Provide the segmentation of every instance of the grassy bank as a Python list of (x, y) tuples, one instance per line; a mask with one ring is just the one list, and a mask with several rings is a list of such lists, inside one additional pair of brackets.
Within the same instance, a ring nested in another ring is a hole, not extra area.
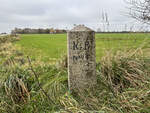
[[(93, 88), (88, 89), (81, 93), (75, 94), (71, 94), (68, 89), (67, 74), (67, 70), (66, 61), (66, 57), (63, 58), (54, 65), (47, 62), (37, 59), (31, 57), (27, 57), (27, 52), (23, 53), (19, 47), (15, 46), (11, 41), (7, 41), (2, 43), (4, 47), (0, 46), (0, 54), (3, 53), (1, 56), (3, 60), (0, 64), (0, 112), (5, 113), (80, 113), (97, 113), (95, 112), (104, 113), (149, 113), (150, 111), (150, 72), (149, 65), (150, 67), (150, 59), (143, 54), (144, 53), (142, 48), (135, 49), (135, 48), (129, 50), (121, 48), (121, 51), (116, 49), (116, 53), (108, 51), (105, 55), (101, 57), (101, 62), (97, 61), (97, 85)], [(115, 39), (109, 39), (104, 38), (102, 42), (109, 41), (115, 41)], [(142, 40), (144, 39), (139, 39), (136, 48), (138, 47), (138, 44), (143, 43)], [(116, 42), (123, 40), (118, 37)], [(21, 43), (21, 40), (27, 40), (22, 38), (19, 42), (14, 43)], [(148, 47), (146, 44), (142, 47)], [(42, 36), (38, 38), (42, 40)], [(36, 43), (36, 36), (34, 41)], [(9, 46), (4, 46), (9, 44)]]

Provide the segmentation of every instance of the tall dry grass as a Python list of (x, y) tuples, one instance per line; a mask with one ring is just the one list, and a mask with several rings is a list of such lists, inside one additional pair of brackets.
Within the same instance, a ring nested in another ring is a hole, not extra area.
[(147, 76), (149, 76), (149, 72), (148, 65), (149, 65), (148, 58), (144, 58), (143, 53), (141, 48), (138, 49), (133, 51), (134, 50), (128, 51), (118, 51), (114, 56), (112, 53), (108, 52), (106, 56), (102, 58), (101, 63), (100, 61), (101, 66), (100, 71), (101, 76), (104, 78), (105, 83), (107, 83), (111, 89), (112, 90), (115, 92), (121, 92), (125, 89), (131, 87), (142, 87), (142, 84), (140, 83), (144, 83), (147, 82)]

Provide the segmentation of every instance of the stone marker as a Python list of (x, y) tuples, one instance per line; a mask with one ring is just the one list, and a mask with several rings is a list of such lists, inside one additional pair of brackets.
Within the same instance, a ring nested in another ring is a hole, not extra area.
[(68, 75), (69, 73), (68, 79), (69, 87), (70, 91), (75, 90), (82, 90), (92, 86), (96, 84), (97, 79), (96, 78), (96, 64), (95, 47), (95, 32), (89, 28), (86, 27), (82, 25), (78, 25), (80, 26), (76, 26), (75, 28), (68, 32), (68, 37), (67, 35), (68, 41)]

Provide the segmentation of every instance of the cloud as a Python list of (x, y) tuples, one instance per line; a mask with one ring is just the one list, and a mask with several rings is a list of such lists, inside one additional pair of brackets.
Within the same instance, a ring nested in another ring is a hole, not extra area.
[(125, 9), (123, 0), (91, 0), (93, 1), (85, 0), (0, 0), (0, 32), (9, 31), (15, 27), (50, 27), (50, 25), (56, 27), (63, 26), (61, 27), (69, 26), (75, 24), (88, 24), (95, 25), (100, 22), (101, 15), (102, 11), (103, 11), (107, 12), (109, 16), (109, 20), (113, 22), (117, 22), (122, 23), (129, 20), (127, 18), (121, 15), (120, 11)]

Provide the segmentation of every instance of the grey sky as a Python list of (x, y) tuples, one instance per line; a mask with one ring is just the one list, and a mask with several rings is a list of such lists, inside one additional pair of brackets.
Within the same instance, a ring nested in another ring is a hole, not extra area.
[(0, 0), (0, 32), (7, 32), (9, 31), (15, 27), (23, 28), (27, 27), (36, 28), (42, 27), (41, 28), (55, 27), (56, 29), (57, 27), (61, 28), (66, 27), (70, 28), (73, 24), (85, 24), (95, 29), (98, 27), (98, 23), (100, 23), (100, 20), (102, 11), (104, 11), (108, 13), (109, 19), (111, 23), (119, 24), (123, 24), (129, 22), (130, 19), (123, 15), (123, 12), (127, 11), (126, 10), (125, 5), (126, 5), (123, 0)]

